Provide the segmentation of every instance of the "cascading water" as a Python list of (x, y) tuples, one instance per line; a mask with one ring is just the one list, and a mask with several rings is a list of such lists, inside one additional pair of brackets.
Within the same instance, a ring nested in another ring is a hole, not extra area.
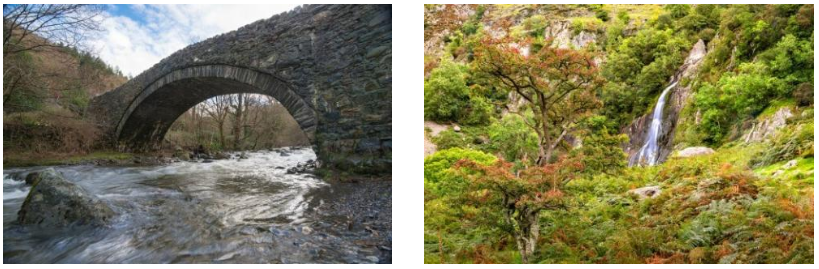
[(676, 81), (663, 90), (657, 103), (653, 111), (652, 119), (649, 128), (649, 130), (644, 143), (640, 150), (629, 162), (629, 166), (640, 165), (647, 165), (652, 166), (657, 164), (659, 155), (658, 139), (662, 126), (663, 110), (668, 92), (678, 83)]

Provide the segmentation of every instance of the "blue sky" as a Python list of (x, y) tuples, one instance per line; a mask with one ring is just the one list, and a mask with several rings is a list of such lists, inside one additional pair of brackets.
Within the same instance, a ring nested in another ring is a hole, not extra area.
[(176, 51), (194, 42), (237, 29), (242, 26), (258, 20), (268, 18), (276, 14), (291, 10), (298, 5), (107, 5), (102, 27), (105, 31), (88, 39), (88, 48), (109, 64), (117, 67), (127, 75), (135, 76)]

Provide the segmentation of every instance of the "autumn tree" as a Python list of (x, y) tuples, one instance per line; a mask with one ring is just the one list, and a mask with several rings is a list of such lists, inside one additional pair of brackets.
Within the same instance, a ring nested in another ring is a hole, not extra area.
[(501, 230), (507, 231), (515, 240), (523, 263), (528, 263), (530, 258), (535, 252), (540, 233), (540, 213), (546, 210), (555, 210), (565, 208), (564, 199), (564, 193), (561, 189), (572, 177), (583, 169), (582, 163), (576, 159), (570, 159), (565, 157), (554, 163), (530, 167), (516, 172), (512, 170), (513, 163), (500, 160), (491, 165), (484, 165), (465, 159), (458, 162), (454, 166), (473, 184), (469, 184), (470, 190), (464, 193), (482, 205), (490, 207), (497, 211), (502, 212), (504, 220), (500, 223), (489, 219), (486, 223), (492, 225), (502, 225)]
[(602, 85), (603, 79), (598, 75), (599, 70), (590, 53), (583, 51), (553, 47), (550, 41), (546, 41), (546, 45), (534, 51), (530, 50), (532, 41), (528, 39), (516, 43), (509, 37), (500, 39), (485, 38), (475, 50), (475, 59), (473, 63), (474, 72), (488, 83), (500, 89), (514, 92), (525, 100), (525, 106), (518, 113), (531, 113), (531, 121), (527, 121), (527, 125), (537, 133), (539, 140), (538, 164), (543, 164), (551, 161), (555, 150), (578, 128), (576, 124), (602, 105), (596, 95), (596, 90)]

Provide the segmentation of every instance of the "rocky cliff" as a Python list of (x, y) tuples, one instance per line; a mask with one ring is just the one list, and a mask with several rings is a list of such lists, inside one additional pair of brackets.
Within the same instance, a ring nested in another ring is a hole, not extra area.
[[(663, 117), (661, 131), (658, 135), (658, 143), (660, 147), (658, 161), (663, 162), (668, 158), (673, 148), (674, 131), (680, 119), (679, 118), (680, 113), (685, 106), (690, 103), (691, 91), (691, 84), (685, 84), (686, 81), (692, 81), (697, 74), (698, 69), (707, 52), (706, 47), (703, 41), (699, 40), (689, 53), (686, 59), (675, 75), (669, 79), (669, 84), (680, 81), (675, 87), (671, 89), (670, 96), (665, 108), (663, 108)], [(651, 113), (647, 113), (633, 121), (621, 131), (629, 136), (630, 140), (624, 147), (624, 149), (631, 159), (640, 149), (645, 142), (647, 131), (652, 119)]]

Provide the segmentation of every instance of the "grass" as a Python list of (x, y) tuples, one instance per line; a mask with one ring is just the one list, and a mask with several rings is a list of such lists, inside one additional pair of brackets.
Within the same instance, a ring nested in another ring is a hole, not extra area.
[(4, 152), (3, 159), (3, 164), (4, 168), (13, 167), (50, 166), (59, 165), (69, 165), (78, 164), (100, 160), (125, 160), (133, 158), (133, 154), (107, 151), (97, 151), (85, 154), (69, 154), (47, 153), (19, 152)]
[(775, 100), (768, 105), (760, 114), (758, 118), (768, 117), (773, 115), (780, 109), (784, 107), (795, 107), (796, 105), (795, 101), (791, 98), (787, 99), (779, 99)]

